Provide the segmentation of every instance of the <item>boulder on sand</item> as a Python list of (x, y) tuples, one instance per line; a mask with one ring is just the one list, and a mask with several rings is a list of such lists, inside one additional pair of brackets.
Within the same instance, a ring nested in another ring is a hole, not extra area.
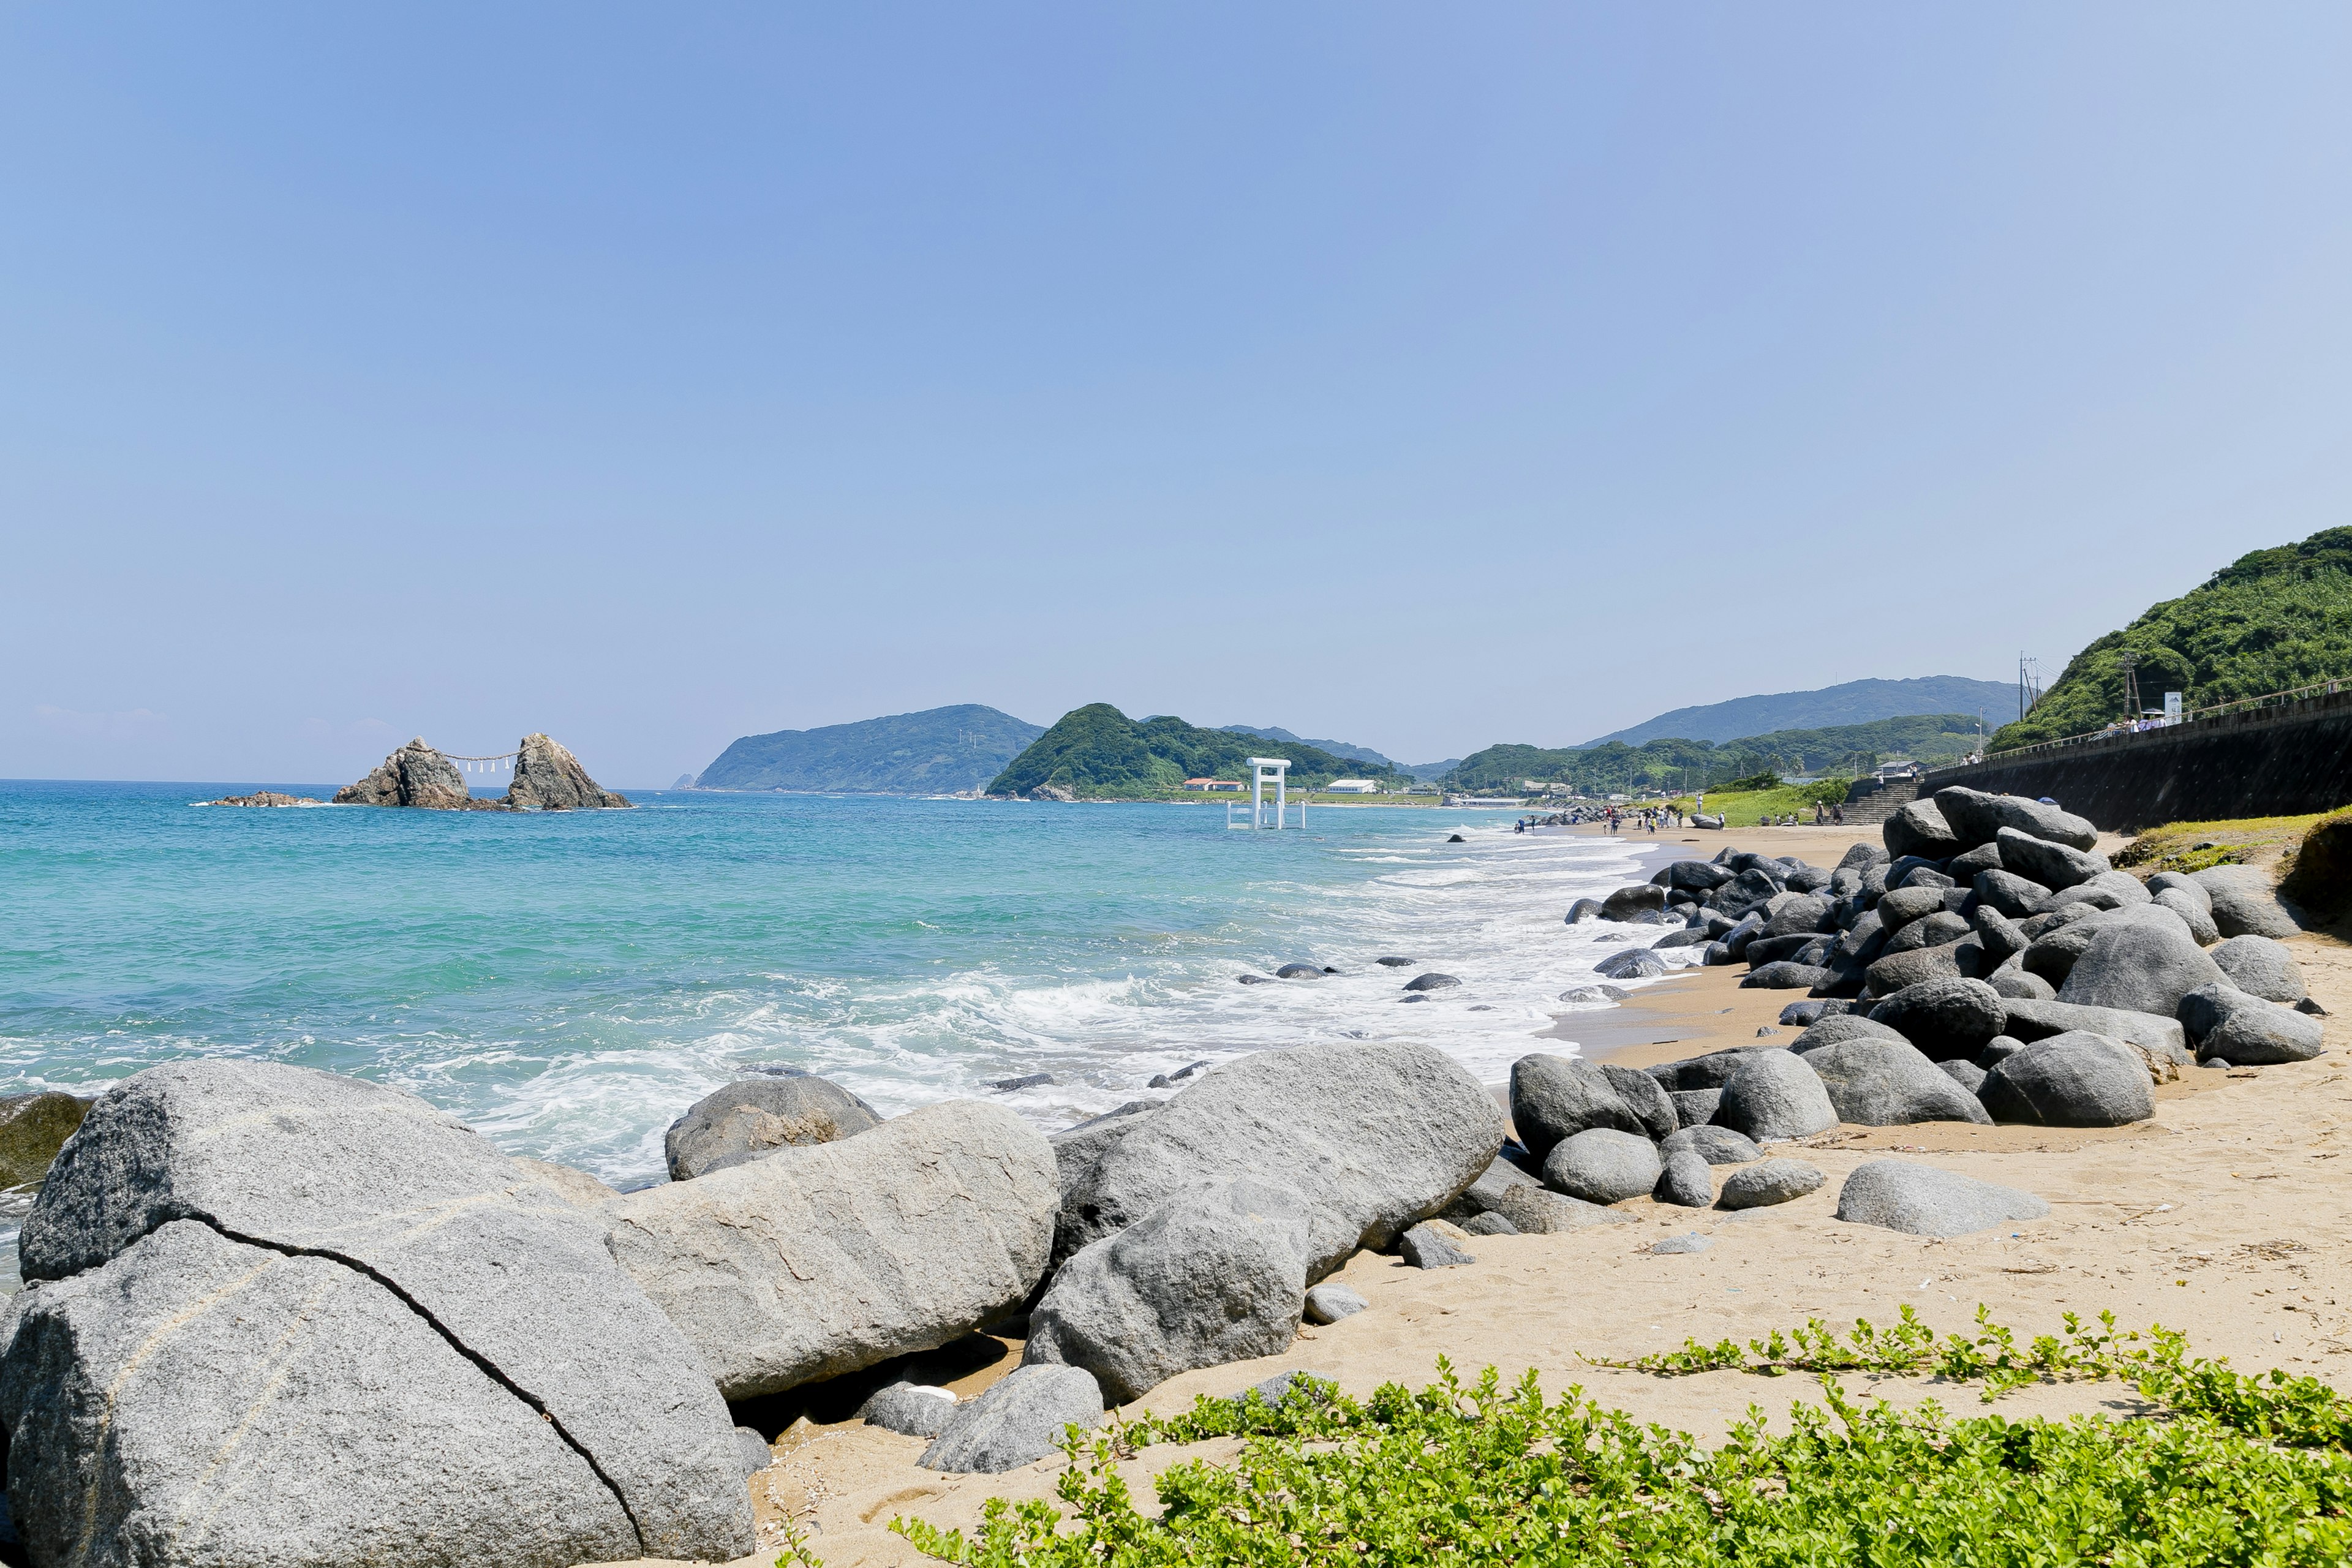
[(923, 1468), (947, 1472), (995, 1474), (1016, 1468), (1057, 1452), (1070, 1426), (1089, 1429), (1100, 1425), (1104, 1414), (1102, 1394), (1093, 1377), (1081, 1368), (1053, 1364), (1031, 1364), (1019, 1367), (972, 1399), (960, 1403), (940, 1436), (918, 1460)]
[(2221, 984), (2200, 988), (2183, 999), (2179, 1014), (2202, 1060), (2224, 1060), (2235, 1066), (2275, 1065), (2315, 1058), (2323, 1050), (2323, 1029), (2318, 1018)]
[[(419, 1474), (434, 1475), (431, 1530), (485, 1542), (482, 1560), (575, 1562), (611, 1555), (610, 1536), (638, 1555), (727, 1559), (752, 1550), (733, 1423), (698, 1353), (609, 1256), (599, 1217), (527, 1177), (484, 1139), (407, 1092), (278, 1063), (196, 1058), (139, 1072), (99, 1099), (54, 1165), (21, 1234), (23, 1275), (36, 1282), (0, 1373), (0, 1415), (17, 1434), (11, 1467), (56, 1466), (31, 1491), (58, 1499), (71, 1542), (163, 1528), (212, 1532), (222, 1544), (206, 1561), (376, 1562), (416, 1540)], [(22, 1422), (36, 1409), (62, 1423), (36, 1441)], [(112, 1410), (102, 1447), (89, 1441), (100, 1409)], [(254, 1507), (210, 1508), (223, 1496), (252, 1498)], [(287, 1500), (281, 1520), (261, 1500)]]
[(2004, 998), (2005, 1018), (2001, 1033), (2018, 1041), (2028, 1043), (2066, 1032), (2082, 1031), (2108, 1036), (2160, 1057), (2185, 1062), (2188, 1037), (2182, 1024), (2175, 1018), (2127, 1010), (2072, 1005), (2053, 1000)]
[(1664, 1154), (1661, 1173), (1651, 1195), (1658, 1202), (1677, 1206), (1703, 1208), (1710, 1205), (1714, 1194), (1708, 1159), (1696, 1150), (1686, 1146)]
[(2098, 829), (2086, 819), (2027, 797), (1989, 794), (1956, 785), (1937, 790), (1933, 798), (1941, 815), (1961, 843), (1975, 846), (1996, 844), (2000, 829), (2006, 826), (2044, 841), (2084, 851), (2095, 848)]
[(1657, 1149), (1646, 1137), (1612, 1129), (1591, 1128), (1559, 1142), (1547, 1156), (1542, 1166), (1545, 1184), (1554, 1190), (1597, 1205), (1608, 1205), (1651, 1193), (1657, 1184), (1664, 1167)]
[(1972, 888), (1981, 904), (1989, 906), (2012, 920), (2024, 918), (2034, 912), (2052, 890), (2047, 887), (2007, 869), (1980, 871), (1973, 878)]
[(2309, 994), (2299, 966), (2284, 945), (2271, 937), (2249, 933), (2223, 939), (2210, 949), (2209, 955), (2230, 984), (2250, 994), (2289, 1006), (2304, 1000)]
[(1948, 943), (1883, 955), (1867, 966), (1867, 983), (1871, 994), (1884, 999), (1913, 986), (1933, 980), (1963, 978), (1962, 952), (1980, 957), (1980, 950), (1965, 948), (1961, 943)]
[(2034, 1042), (2001, 1058), (1988, 1074), (1979, 1097), (1995, 1122), (2064, 1127), (2116, 1127), (2147, 1120), (2155, 1114), (2150, 1075), (2145, 1058), (2131, 1046), (2105, 1036), (2075, 1030)]
[(1673, 1133), (1660, 1143), (1661, 1155), (1669, 1159), (1682, 1151), (1696, 1152), (1709, 1164), (1744, 1163), (1761, 1158), (1761, 1152), (1750, 1139), (1727, 1128), (1710, 1125), (1692, 1125)]
[(464, 809), (491, 806), (498, 803), (473, 801), (463, 774), (450, 760), (419, 736), (394, 751), (367, 776), (338, 791), (332, 798), (334, 804), (444, 809)]
[(1667, 965), (1654, 952), (1645, 948), (1636, 948), (1612, 954), (1593, 965), (1594, 972), (1612, 981), (1658, 977), (1667, 973)]
[(952, 1418), (960, 1404), (955, 1394), (946, 1389), (901, 1382), (887, 1385), (872, 1394), (857, 1410), (858, 1419), (902, 1435), (937, 1438)]
[(1840, 1121), (1857, 1125), (1885, 1126), (1939, 1121), (1989, 1123), (1991, 1120), (1979, 1101), (1909, 1043), (1858, 1037), (1809, 1051), (1802, 1059), (1822, 1079)]
[(1888, 1026), (1919, 1049), (1930, 1061), (1972, 1055), (2000, 1032), (2006, 1016), (2004, 1002), (1990, 985), (1980, 980), (1948, 977), (1925, 981), (1889, 994), (1873, 1009), (1872, 1022)]
[(1518, 1232), (1528, 1235), (1566, 1233), (1597, 1225), (1626, 1223), (1630, 1216), (1619, 1211), (1538, 1186), (1516, 1187), (1504, 1195), (1492, 1212), (1510, 1221)]
[(1942, 861), (1969, 846), (1961, 844), (1932, 799), (1914, 800), (1898, 808), (1882, 824), (1882, 834), (1886, 848), (1895, 857), (1915, 856), (1924, 859)]
[(1790, 961), (1779, 961), (1759, 965), (1739, 982), (1742, 988), (1754, 988), (1810, 991), (1831, 983), (1835, 978), (1830, 969)]
[(509, 804), (530, 809), (560, 810), (630, 807), (631, 804), (624, 795), (600, 787), (568, 750), (544, 734), (535, 732), (521, 739), (506, 798)]
[(1808, 1163), (1786, 1157), (1775, 1157), (1741, 1168), (1727, 1179), (1717, 1204), (1726, 1210), (1740, 1210), (1780, 1205), (1816, 1191), (1825, 1183), (1824, 1173)]
[(1643, 915), (1663, 911), (1666, 903), (1666, 889), (1654, 884), (1637, 884), (1621, 888), (1609, 894), (1601, 902), (1599, 915), (1601, 920), (1612, 921), (1634, 921)]
[(1252, 1179), (1297, 1192), (1309, 1210), (1313, 1238), (1305, 1259), (1308, 1280), (1320, 1279), (1359, 1249), (1383, 1250), (1412, 1224), (1440, 1212), (1487, 1169), (1503, 1142), (1504, 1114), (1483, 1085), (1453, 1059), (1423, 1045), (1345, 1042), (1260, 1052), (1215, 1068), (1108, 1150), (1070, 1194), (1057, 1256), (1115, 1233), (1177, 1194), (1223, 1179)]
[(1510, 1082), (1511, 1119), (1532, 1160), (1539, 1163), (1555, 1144), (1589, 1128), (1611, 1128), (1660, 1140), (1676, 1130), (1680, 1117), (1655, 1076), (1643, 1070), (1535, 1052), (1514, 1062)]
[(801, 1072), (744, 1076), (699, 1100), (669, 1127), (664, 1142), (670, 1178), (679, 1182), (761, 1158), (787, 1146), (807, 1146), (835, 1142), (878, 1125), (881, 1119), (861, 1099), (824, 1079)]
[(1110, 1402), (1123, 1405), (1183, 1371), (1278, 1353), (1295, 1340), (1304, 1306), (1308, 1215), (1297, 1194), (1244, 1179), (1178, 1194), (1121, 1232), (1087, 1246), (1064, 1264), (1031, 1313), (1024, 1363), (1077, 1365), (1091, 1373)]
[(2193, 880), (2210, 897), (2212, 918), (2223, 938), (2251, 934), (2280, 939), (2295, 934), (2300, 928), (2294, 918), (2279, 902), (2268, 877), (2258, 868), (2238, 865), (2220, 865), (2193, 873)]
[(1915, 1235), (1948, 1237), (2048, 1215), (2049, 1205), (2031, 1194), (1911, 1162), (1889, 1159), (1868, 1162), (1850, 1173), (1841, 1189), (1835, 1217), (1844, 1222), (1871, 1225)]
[(2113, 868), (2105, 857), (2044, 840), (2006, 826), (2000, 829), (1996, 838), (2005, 872), (2014, 873), (2054, 890), (2083, 883)]
[(730, 1400), (768, 1394), (943, 1344), (1018, 1309), (1042, 1277), (1054, 1242), (1061, 1197), (1055, 1156), (1044, 1137), (1003, 1106), (952, 1100), (923, 1108), (839, 1142), (793, 1148), (686, 1182), (644, 1189), (603, 1205), (612, 1254), (686, 1334)]
[(2159, 924), (2130, 921), (2100, 930), (2070, 968), (2057, 997), (2063, 1004), (2106, 1007), (2165, 1016), (2173, 1015), (2188, 992), (2224, 978), (2221, 969), (2175, 921)]
[(1821, 1079), (1801, 1058), (1783, 1050), (1767, 1048), (1749, 1051), (1724, 1089), (1716, 1121), (1759, 1142), (1809, 1136), (1837, 1125), (1838, 1117)]

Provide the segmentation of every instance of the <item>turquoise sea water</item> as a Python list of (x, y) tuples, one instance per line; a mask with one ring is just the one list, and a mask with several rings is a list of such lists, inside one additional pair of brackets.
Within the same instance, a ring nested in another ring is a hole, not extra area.
[[(1362, 807), (1310, 810), (1307, 832), (1228, 833), (1222, 810), (1190, 805), (1063, 805), (913, 799), (649, 792), (632, 812), (523, 814), (193, 807), (221, 785), (0, 783), (0, 1093), (53, 1086), (88, 1094), (156, 1061), (211, 1052), (268, 1058), (394, 1082), (469, 1121), (509, 1152), (566, 1161), (624, 1186), (660, 1177), (662, 1131), (691, 1102), (750, 1066), (790, 1063), (835, 1078), (888, 1113), (1038, 1071), (1055, 1083), (1000, 1097), (1048, 1131), (1140, 1095), (1153, 1075), (1257, 1048), (1339, 1037), (1424, 1039), (1498, 1080), (1607, 949), (1559, 920), (1569, 902), (1633, 877), (1646, 846), (1565, 836), (1513, 836), (1507, 813)], [(1322, 980), (1241, 986), (1237, 974), (1307, 959), (1343, 971)], [(1460, 976), (1465, 985), (1407, 1005), (1400, 984), (1426, 967)], [(1421, 961), (1402, 971), (1372, 964), (1384, 952)]]

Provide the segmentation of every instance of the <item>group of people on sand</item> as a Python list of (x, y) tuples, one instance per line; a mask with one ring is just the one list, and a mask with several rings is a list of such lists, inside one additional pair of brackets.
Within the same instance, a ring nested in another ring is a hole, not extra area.
[(1612, 834), (1625, 830), (1630, 822), (1631, 831), (1654, 834), (1662, 827), (1681, 827), (1686, 824), (1685, 815), (1672, 804), (1639, 807), (1625, 813), (1614, 805), (1590, 807), (1579, 806), (1545, 816), (1521, 818), (1515, 823), (1514, 833), (1524, 833), (1532, 827), (1573, 826), (1587, 823), (1602, 823)]
[[(1812, 810), (1812, 826), (1843, 826), (1844, 822), (1842, 804), (1815, 802)], [(1768, 816), (1762, 819), (1759, 826), (1802, 826), (1800, 814), (1791, 813), (1779, 816)]]

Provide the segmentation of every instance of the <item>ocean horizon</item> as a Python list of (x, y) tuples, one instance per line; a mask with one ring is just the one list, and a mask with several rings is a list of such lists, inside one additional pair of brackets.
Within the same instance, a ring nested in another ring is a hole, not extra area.
[[(1420, 1040), (1496, 1082), (1570, 1005), (1558, 993), (1592, 979), (1603, 931), (1561, 923), (1569, 903), (1640, 875), (1651, 843), (1514, 832), (1507, 813), (1370, 805), (1310, 813), (1306, 832), (1229, 833), (1222, 813), (1180, 803), (1052, 805), (925, 797), (645, 791), (627, 812), (454, 813), (374, 808), (194, 809), (229, 785), (0, 780), (0, 1092), (99, 1092), (141, 1068), (185, 1057), (224, 1055), (283, 1061), (394, 1084), (467, 1121), (509, 1153), (562, 1161), (624, 1189), (664, 1179), (663, 1132), (694, 1101), (746, 1070), (790, 1066), (832, 1078), (889, 1115), (957, 1095), (999, 1100), (1048, 1132), (1153, 1091), (1151, 1078), (1256, 1050), (1331, 1039)], [(1291, 962), (1331, 966), (1323, 979), (1238, 984)], [(1433, 970), (1462, 984), (1407, 1005), (1402, 982)], [(1054, 1081), (1006, 1092), (991, 1085), (1043, 1072)], [(0, 1242), (13, 1277), (13, 1215)]]

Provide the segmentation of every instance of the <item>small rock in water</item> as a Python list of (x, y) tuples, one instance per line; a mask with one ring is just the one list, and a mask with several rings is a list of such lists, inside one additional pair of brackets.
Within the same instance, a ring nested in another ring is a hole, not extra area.
[(1463, 1266), (1475, 1261), (1471, 1256), (1456, 1247), (1441, 1233), (1426, 1224), (1412, 1226), (1401, 1239), (1400, 1249), (1404, 1259), (1416, 1268), (1428, 1269)]
[(1405, 984), (1404, 989), (1409, 992), (1424, 993), (1445, 988), (1457, 987), (1463, 983), (1455, 976), (1433, 972), (1422, 974)]
[(1607, 984), (1595, 984), (1570, 987), (1559, 994), (1558, 1000), (1567, 1003), (1580, 1004), (1616, 1003), (1629, 999), (1633, 994), (1620, 987)]
[(1149, 1081), (1147, 1087), (1150, 1089), (1163, 1089), (1172, 1087), (1171, 1081), (1167, 1075), (1155, 1075)]
[(1191, 1076), (1195, 1072), (1211, 1065), (1207, 1060), (1202, 1060), (1189, 1065), (1171, 1074), (1167, 1075), (1171, 1082), (1181, 1080)]
[(1002, 1080), (994, 1080), (988, 1086), (1000, 1091), (1009, 1092), (1055, 1084), (1055, 1079), (1049, 1073), (1041, 1072)]
[(1319, 967), (1309, 963), (1294, 963), (1282, 965), (1275, 973), (1279, 979), (1320, 978), (1325, 972)]
[(1245, 985), (1273, 983), (1267, 977), (1252, 973), (1244, 973), (1237, 976), (1238, 983)]
[(1318, 1324), (1328, 1324), (1368, 1309), (1370, 1302), (1358, 1292), (1346, 1285), (1334, 1282), (1325, 1282), (1307, 1290), (1305, 1297), (1305, 1315), (1308, 1321)]
[(1379, 957), (1375, 962), (1379, 965), (1388, 967), (1409, 967), (1418, 962), (1412, 958), (1394, 955)]
[(1472, 1005), (1467, 1010), (1472, 1011), (1488, 1011), (1495, 1010), (1492, 1005)]
[(1653, 1245), (1648, 1250), (1654, 1255), (1693, 1254), (1705, 1251), (1714, 1245), (1712, 1239), (1693, 1231), (1680, 1235), (1661, 1239)]

